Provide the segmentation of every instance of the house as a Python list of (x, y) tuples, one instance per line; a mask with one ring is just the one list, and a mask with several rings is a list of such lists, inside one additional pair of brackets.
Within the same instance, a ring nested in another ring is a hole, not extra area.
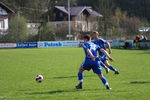
[(29, 29), (29, 34), (33, 35), (37, 35), (39, 30), (39, 26), (44, 22), (39, 20), (33, 20), (35, 21), (28, 20), (27, 25), (28, 31)]
[(10, 14), (14, 13), (14, 11), (4, 4), (5, 3), (0, 2), (0, 31), (6, 31), (8, 28), (8, 19)]
[[(83, 32), (90, 32), (97, 29), (98, 27), (98, 19), (104, 16), (101, 15), (101, 14), (95, 11), (90, 7), (83, 6), (79, 6), (77, 7), (70, 7), (70, 12), (71, 28), (72, 34), (75, 34)], [(68, 13), (69, 15), (68, 7), (60, 6), (55, 6), (53, 11), (53, 15), (51, 19), (51, 22), (54, 27), (62, 32), (66, 29), (66, 33), (68, 29)], [(48, 15), (50, 15), (49, 13)], [(49, 16), (48, 17), (49, 19)]]
[[(102, 15), (95, 11), (90, 7), (81, 6), (79, 7), (70, 7), (70, 12), (71, 22), (71, 26), (77, 31), (86, 32), (91, 31), (95, 28), (97, 28), (97, 19), (100, 17), (102, 17)], [(53, 13), (54, 17), (53, 15), (52, 21), (54, 24), (56, 28), (60, 28), (61, 26), (65, 27), (63, 26), (68, 26), (68, 23), (65, 21), (68, 21), (68, 13), (69, 15), (68, 7), (60, 6), (55, 6)]]
[(137, 30), (140, 32), (146, 32), (150, 31), (150, 27), (141, 27)]

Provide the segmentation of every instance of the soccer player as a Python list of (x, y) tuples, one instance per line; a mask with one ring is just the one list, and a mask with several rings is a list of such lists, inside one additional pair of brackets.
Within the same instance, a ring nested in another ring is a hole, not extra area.
[[(106, 49), (105, 44), (108, 48), (109, 52), (110, 55), (112, 52), (111, 47), (109, 42), (101, 38), (99, 38), (99, 33), (95, 31), (96, 32), (93, 32), (92, 36), (95, 40), (92, 42), (95, 43), (97, 45), (98, 45), (104, 49), (105, 51)], [(111, 70), (115, 72), (115, 74), (119, 74), (119, 71), (113, 67), (113, 66), (109, 64), (107, 57), (104, 53), (99, 50), (100, 51), (98, 51), (102, 62)]]
[(105, 77), (103, 76), (102, 71), (100, 67), (100, 61), (98, 57), (97, 56), (97, 50), (101, 49), (99, 50), (104, 53), (109, 59), (109, 60), (113, 61), (113, 57), (112, 59), (109, 55), (104, 49), (90, 41), (91, 40), (90, 36), (86, 35), (85, 37), (84, 35), (84, 42), (83, 47), (85, 54), (85, 61), (82, 63), (80, 69), (79, 67), (78, 77), (79, 83), (76, 87), (76, 89), (82, 89), (83, 79), (83, 73), (85, 70), (89, 70), (88, 71), (92, 69), (94, 73), (96, 73), (104, 85), (105, 85), (106, 89), (111, 89)]

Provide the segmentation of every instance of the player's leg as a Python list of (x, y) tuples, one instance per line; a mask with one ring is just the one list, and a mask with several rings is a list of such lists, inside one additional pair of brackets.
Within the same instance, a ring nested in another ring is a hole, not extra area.
[(102, 73), (100, 74), (98, 74), (98, 76), (101, 80), (104, 85), (105, 85), (106, 89), (111, 90), (112, 88), (111, 89), (107, 80), (103, 75)]
[(119, 71), (113, 67), (113, 66), (109, 64), (108, 60), (105, 60), (104, 63), (109, 69), (115, 72), (115, 74), (119, 74)]
[(107, 80), (106, 79), (103, 75), (102, 72), (102, 68), (101, 70), (100, 65), (93, 67), (93, 72), (96, 73), (102, 82), (106, 87), (106, 89), (111, 89), (109, 85)]
[(83, 79), (83, 73), (85, 70), (89, 70), (87, 71), (91, 70), (91, 66), (90, 68), (91, 62), (94, 62), (91, 60), (85, 60), (81, 65), (80, 69), (79, 67), (78, 77), (79, 83), (76, 87), (78, 89), (82, 89)]
[(83, 74), (84, 70), (81, 66), (79, 69), (78, 76), (79, 84), (75, 87), (78, 89), (82, 89), (83, 79)]
[(110, 70), (109, 71), (109, 67), (108, 69), (103, 62), (100, 62), (100, 64), (105, 70), (107, 74), (108, 74)]

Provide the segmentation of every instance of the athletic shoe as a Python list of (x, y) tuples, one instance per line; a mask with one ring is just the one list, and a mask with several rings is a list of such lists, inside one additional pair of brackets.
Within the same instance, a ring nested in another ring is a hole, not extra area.
[(115, 74), (120, 74), (120, 72), (119, 71), (115, 71)]
[(106, 86), (107, 91), (108, 90), (112, 90), (113, 89), (108, 86)]
[(78, 84), (78, 85), (74, 87), (77, 89), (82, 89), (82, 85)]

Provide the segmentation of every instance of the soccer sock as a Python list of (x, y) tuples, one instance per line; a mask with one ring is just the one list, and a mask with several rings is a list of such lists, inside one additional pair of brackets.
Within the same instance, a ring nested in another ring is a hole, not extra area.
[(113, 66), (109, 66), (109, 69), (113, 71), (117, 71)]
[(104, 76), (100, 78), (103, 84), (107, 87), (109, 87), (109, 85), (105, 77)]
[(100, 62), (100, 64), (103, 68), (107, 68), (103, 62)]
[(83, 72), (78, 72), (78, 76), (79, 84), (82, 85), (83, 81)]

